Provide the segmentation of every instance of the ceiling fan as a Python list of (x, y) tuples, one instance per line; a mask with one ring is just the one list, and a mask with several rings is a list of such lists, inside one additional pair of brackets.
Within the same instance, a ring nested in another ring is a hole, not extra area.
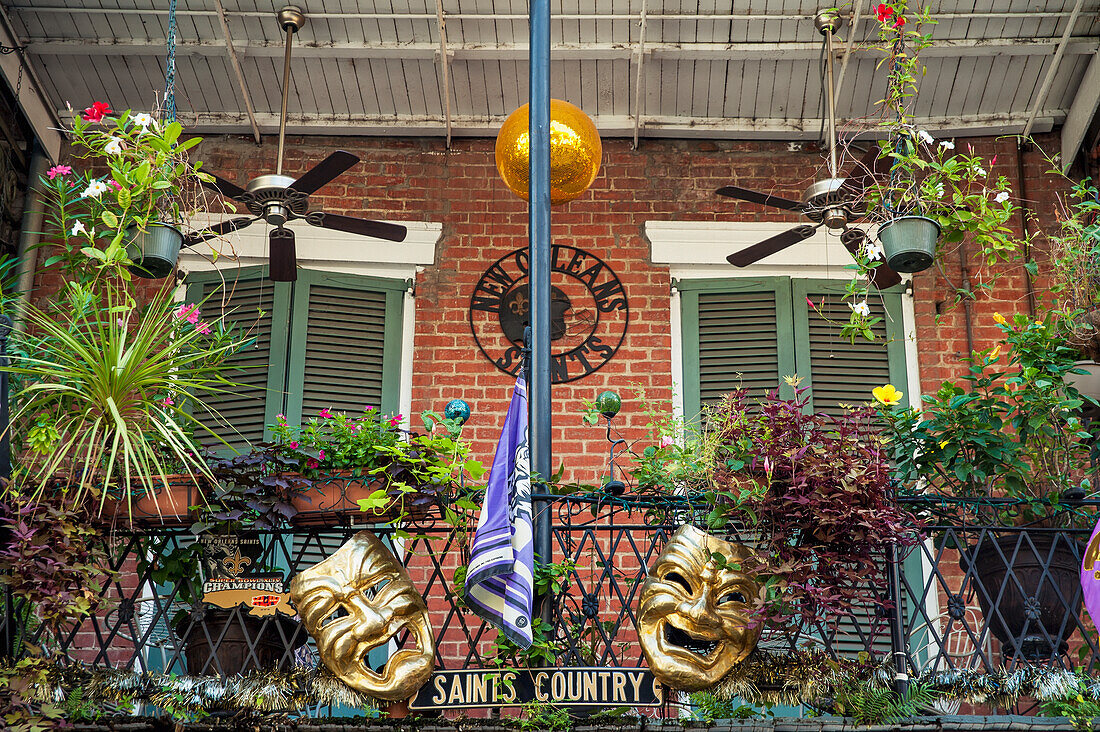
[[(880, 157), (874, 145), (847, 176), (838, 178), (835, 102), (833, 80), (833, 36), (843, 21), (835, 12), (823, 11), (814, 18), (815, 26), (826, 38), (829, 153), (829, 177), (814, 183), (805, 191), (801, 201), (763, 193), (735, 186), (727, 186), (716, 190), (719, 195), (800, 213), (814, 223), (799, 225), (728, 256), (726, 260), (737, 267), (745, 267), (811, 237), (821, 226), (840, 231), (840, 240), (847, 250), (855, 256), (868, 240), (866, 232), (849, 225), (865, 216), (866, 210), (860, 198), (866, 187), (876, 178), (887, 175), (891, 161), (889, 157)], [(900, 275), (883, 263), (872, 270), (871, 283), (879, 288), (886, 288), (901, 282)]]
[(303, 218), (309, 225), (397, 242), (403, 241), (407, 233), (406, 226), (328, 213), (318, 210), (309, 211), (309, 196), (355, 165), (360, 159), (349, 152), (338, 150), (296, 179), (282, 174), (292, 44), (294, 35), (305, 23), (305, 15), (298, 7), (288, 6), (277, 12), (277, 18), (286, 35), (276, 172), (255, 177), (243, 188), (232, 182), (211, 173), (212, 181), (203, 181), (203, 185), (244, 205), (251, 215), (229, 219), (191, 234), (185, 238), (183, 245), (190, 246), (245, 227), (261, 219), (275, 228), (269, 234), (269, 276), (272, 281), (290, 282), (297, 279), (294, 232), (284, 226), (290, 221)]

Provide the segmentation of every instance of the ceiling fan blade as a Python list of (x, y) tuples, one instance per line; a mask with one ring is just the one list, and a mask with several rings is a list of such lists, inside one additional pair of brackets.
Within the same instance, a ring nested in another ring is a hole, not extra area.
[(269, 235), (269, 278), (275, 282), (294, 282), (297, 278), (297, 270), (295, 240), (294, 232), (289, 229), (281, 227), (271, 231)]
[[(871, 270), (870, 281), (873, 286), (880, 290), (889, 288), (901, 282), (901, 276), (884, 262)], [(847, 250), (856, 257), (867, 241), (867, 235), (862, 229), (848, 228), (841, 235), (841, 241)]]
[(726, 186), (715, 191), (719, 195), (772, 207), (801, 212), (805, 210), (805, 206), (802, 202), (787, 198), (763, 193), (735, 186)]
[(398, 242), (403, 241), (408, 233), (406, 227), (401, 225), (358, 218), (322, 212), (310, 212), (305, 218), (310, 225)]
[(238, 185), (207, 171), (202, 171), (213, 178), (213, 182), (204, 179), (200, 179), (202, 185), (223, 195), (229, 198), (238, 199), (247, 192)]
[(313, 193), (355, 165), (360, 160), (357, 156), (342, 150), (337, 150), (331, 154), (324, 160), (299, 177), (289, 188), (308, 195)]
[(856, 164), (849, 171), (844, 184), (837, 189), (837, 193), (841, 194), (847, 198), (857, 198), (862, 196), (867, 187), (871, 185), (875, 180), (884, 178), (888, 175), (894, 159), (883, 153), (877, 143), (872, 143), (870, 148)]
[(783, 250), (814, 235), (818, 226), (801, 225), (771, 237), (727, 257), (727, 261), (735, 266), (744, 267)]
[(184, 238), (183, 247), (188, 247), (242, 228), (246, 227), (257, 219), (250, 217), (239, 217), (220, 222), (207, 228), (190, 233)]

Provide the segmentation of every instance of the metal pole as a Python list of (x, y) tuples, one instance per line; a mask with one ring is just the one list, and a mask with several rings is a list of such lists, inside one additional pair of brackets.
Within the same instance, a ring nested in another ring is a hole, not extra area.
[[(551, 443), (550, 298), (551, 247), (550, 224), (550, 0), (530, 0), (530, 16), (529, 189), (529, 273), (531, 308), (531, 358), (529, 399), (531, 464), (540, 481), (552, 474)], [(538, 500), (536, 504), (535, 547), (536, 559), (544, 563), (552, 562), (551, 509), (548, 500)], [(544, 617), (551, 603), (543, 600)], [(537, 493), (546, 493), (540, 482)]]
[(888, 578), (889, 595), (893, 605), (891, 612), (891, 641), (895, 670), (895, 688), (898, 694), (904, 695), (908, 688), (910, 680), (908, 673), (908, 657), (905, 636), (900, 573), (900, 566), (901, 560), (896, 543), (890, 547), (889, 553)]

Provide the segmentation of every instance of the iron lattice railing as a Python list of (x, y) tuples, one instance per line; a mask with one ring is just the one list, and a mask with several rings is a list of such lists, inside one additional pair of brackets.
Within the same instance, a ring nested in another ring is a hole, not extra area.
[[(898, 580), (885, 587), (867, 586), (865, 601), (849, 615), (782, 632), (765, 632), (762, 644), (769, 649), (819, 648), (838, 658), (867, 653), (884, 660), (891, 658), (893, 635), (901, 640), (911, 672), (952, 669), (988, 670), (1027, 663), (1095, 671), (1100, 653), (1093, 627), (1082, 610), (1078, 574), (1088, 529), (1020, 529), (945, 519), (961, 516), (955, 505), (950, 512), (922, 500), (909, 506), (925, 513), (925, 539), (899, 558)], [(249, 618), (244, 609), (221, 610), (202, 605), (199, 576), (173, 583), (156, 581), (167, 557), (185, 555), (195, 538), (183, 527), (145, 529), (113, 534), (108, 544), (115, 578), (103, 589), (110, 606), (49, 638), (17, 600), (7, 599), (3, 630), (11, 649), (40, 646), (86, 664), (139, 671), (221, 675), (239, 669), (313, 665), (319, 660), (299, 623), (278, 617)], [(637, 600), (647, 572), (678, 525), (703, 518), (702, 509), (683, 498), (660, 504), (598, 495), (552, 498), (554, 562), (565, 565), (567, 581), (563, 592), (548, 603), (546, 642), (561, 666), (645, 666), (635, 628)], [(261, 532), (262, 554), (257, 565), (289, 577), (326, 557), (359, 529), (368, 528), (385, 537), (397, 551), (427, 601), (437, 641), (438, 667), (445, 669), (488, 667), (516, 660), (499, 657), (495, 630), (463, 607), (454, 587), (455, 570), (465, 564), (470, 529), (458, 530), (431, 515), (397, 532), (388, 526), (312, 527)], [(728, 537), (752, 545), (751, 533)]]

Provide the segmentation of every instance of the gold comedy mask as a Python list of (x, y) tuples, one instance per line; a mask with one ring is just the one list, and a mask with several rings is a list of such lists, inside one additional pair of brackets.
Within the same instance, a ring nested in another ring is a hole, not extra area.
[(638, 630), (643, 651), (655, 678), (673, 689), (695, 691), (712, 687), (753, 650), (760, 636), (759, 622), (751, 627), (747, 609), (761, 588), (754, 578), (730, 567), (721, 568), (711, 555), (715, 553), (723, 555), (728, 563), (736, 564), (750, 556), (752, 552), (746, 547), (715, 538), (690, 525), (685, 525), (674, 533), (643, 586), (638, 608)]
[[(395, 701), (409, 698), (427, 681), (434, 669), (434, 639), (425, 602), (401, 564), (376, 536), (366, 530), (356, 534), (332, 555), (292, 578), (290, 592), (302, 622), (315, 641), (322, 660), (333, 673), (352, 688), (378, 699)], [(379, 674), (368, 665), (368, 652), (393, 640), (404, 628), (410, 635), (403, 648), (393, 653)]]

